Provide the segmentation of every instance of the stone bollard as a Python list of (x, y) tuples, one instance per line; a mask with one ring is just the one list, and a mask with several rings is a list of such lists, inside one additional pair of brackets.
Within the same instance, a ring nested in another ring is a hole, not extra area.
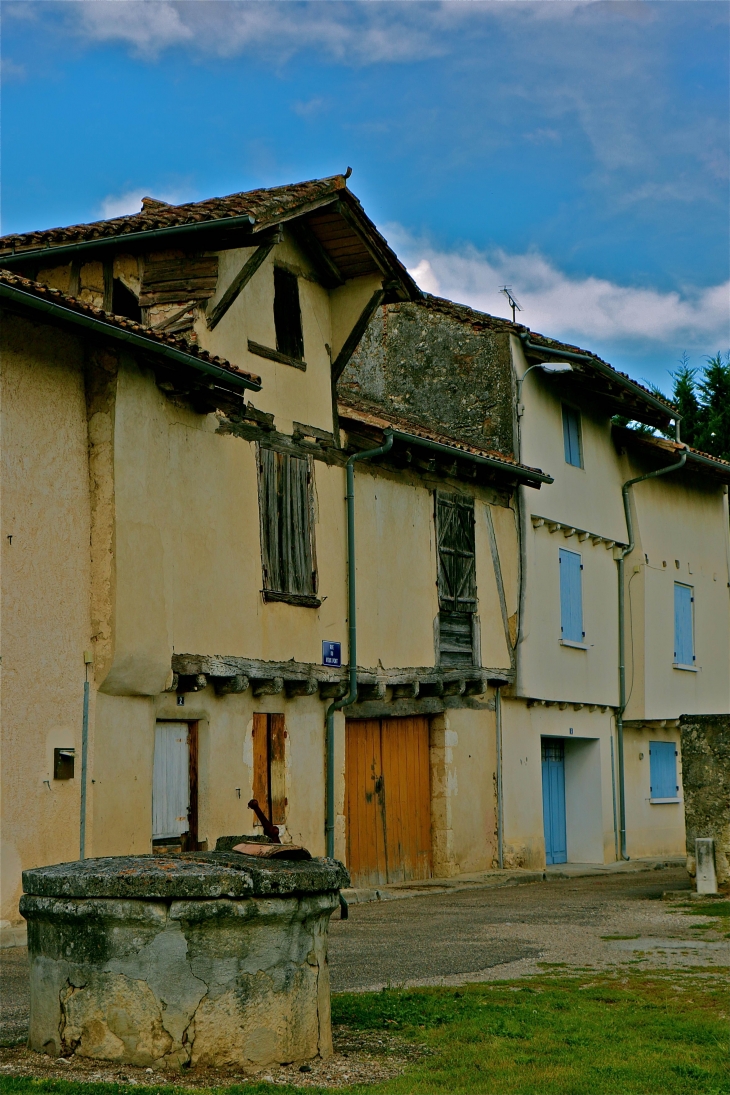
[(718, 894), (714, 858), (714, 841), (710, 838), (697, 838), (695, 842), (696, 876), (696, 882), (697, 894)]
[(232, 1066), (251, 1071), (276, 1063), (297, 1062), (331, 1054), (330, 994), (327, 958), (328, 917), (339, 904), (338, 890), (350, 882), (345, 868), (334, 859), (264, 860), (231, 852), (92, 859), (24, 871), (20, 911), (27, 921), (31, 982), (30, 1048), (54, 1055), (77, 1055), (135, 1065)]

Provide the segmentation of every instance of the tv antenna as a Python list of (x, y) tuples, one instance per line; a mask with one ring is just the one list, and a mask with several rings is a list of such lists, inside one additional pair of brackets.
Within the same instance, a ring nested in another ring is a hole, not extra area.
[(516, 322), (516, 311), (522, 311), (522, 307), (514, 296), (511, 290), (511, 286), (503, 285), (499, 290), (507, 299), (512, 311), (512, 321)]

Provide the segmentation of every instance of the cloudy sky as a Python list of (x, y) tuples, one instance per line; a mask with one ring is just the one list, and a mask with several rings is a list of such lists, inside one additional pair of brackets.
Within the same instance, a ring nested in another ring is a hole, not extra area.
[(670, 388), (670, 372), (685, 349), (694, 363), (729, 345), (728, 76), (730, 6), (723, 0), (538, 0), (357, 2), (266, 0), (4, 0), (3, 13), (3, 232), (24, 231), (138, 211), (142, 194), (181, 202), (352, 169), (351, 187), (424, 288), (499, 315), (509, 314), (498, 286), (508, 282), (524, 308), (520, 318), (533, 329), (587, 346), (630, 374)]

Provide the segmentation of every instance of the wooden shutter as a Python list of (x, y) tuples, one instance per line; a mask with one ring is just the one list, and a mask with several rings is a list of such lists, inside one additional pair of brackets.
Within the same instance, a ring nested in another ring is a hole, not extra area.
[(674, 627), (675, 637), (674, 662), (681, 665), (694, 665), (695, 659), (693, 637), (693, 588), (679, 583), (674, 583)]
[(561, 625), (561, 639), (576, 642), (583, 642), (584, 637), (582, 611), (582, 582), (581, 578), (582, 566), (580, 554), (559, 548), (560, 582)]
[(190, 804), (188, 724), (183, 722), (161, 722), (156, 724), (154, 748), (152, 809), (152, 839), (178, 838), (189, 829), (188, 813)]
[(285, 728), (285, 718), (283, 714), (269, 714), (269, 780), (271, 811), (270, 820), (275, 824), (285, 823), (287, 802), (286, 793), (285, 746), (286, 733)]
[(578, 467), (582, 466), (580, 446), (580, 413), (573, 408), (563, 405), (562, 409), (564, 444), (565, 459), (568, 464)]
[(264, 812), (270, 819), (271, 813), (269, 767), (269, 743), (268, 718), (265, 713), (253, 713), (253, 776), (252, 797), (256, 799)]
[(661, 799), (676, 798), (678, 793), (676, 756), (677, 752), (674, 742), (650, 741), (650, 795), (652, 799)]
[(438, 580), (439, 606), (442, 611), (475, 613), (476, 609), (474, 499), (461, 495), (436, 492), (436, 518), (438, 545)]
[(262, 563), (264, 590), (313, 597), (316, 593), (316, 574), (314, 560), (311, 499), (312, 469), (308, 457), (301, 458), (259, 447), (259, 497), (261, 521)]
[(302, 326), (297, 276), (279, 267), (274, 267), (274, 317), (276, 337), (276, 347), (279, 352), (298, 360), (303, 360), (304, 354)]

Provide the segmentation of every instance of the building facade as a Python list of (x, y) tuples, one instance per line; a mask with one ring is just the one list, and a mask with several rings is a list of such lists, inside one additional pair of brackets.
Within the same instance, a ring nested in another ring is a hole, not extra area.
[[(600, 862), (628, 856), (682, 854), (681, 767), (674, 724), (680, 713), (729, 710), (727, 465), (692, 454), (680, 472), (631, 489), (636, 542), (624, 565), (630, 658), (623, 726), (625, 839), (620, 827), (617, 553), (628, 543), (621, 484), (676, 458), (677, 447), (611, 425), (615, 413), (663, 426), (673, 411), (590, 355), (530, 335), (526, 328), (422, 295), (340, 177), (177, 207), (146, 199), (138, 216), (0, 240), (2, 327), (2, 917), (14, 939), (22, 868), (79, 857), (213, 847), (220, 836), (258, 831), (248, 801), (255, 796), (284, 838), (343, 859), (360, 886), (567, 860)], [(357, 695), (348, 696), (348, 459), (384, 448), (354, 465), (357, 656)], [(529, 365), (559, 360), (559, 351), (582, 358), (571, 372), (554, 377)], [(327, 711), (348, 698), (334, 713), (333, 753), (327, 746)], [(647, 790), (650, 771), (665, 790), (676, 773), (673, 795)]]

